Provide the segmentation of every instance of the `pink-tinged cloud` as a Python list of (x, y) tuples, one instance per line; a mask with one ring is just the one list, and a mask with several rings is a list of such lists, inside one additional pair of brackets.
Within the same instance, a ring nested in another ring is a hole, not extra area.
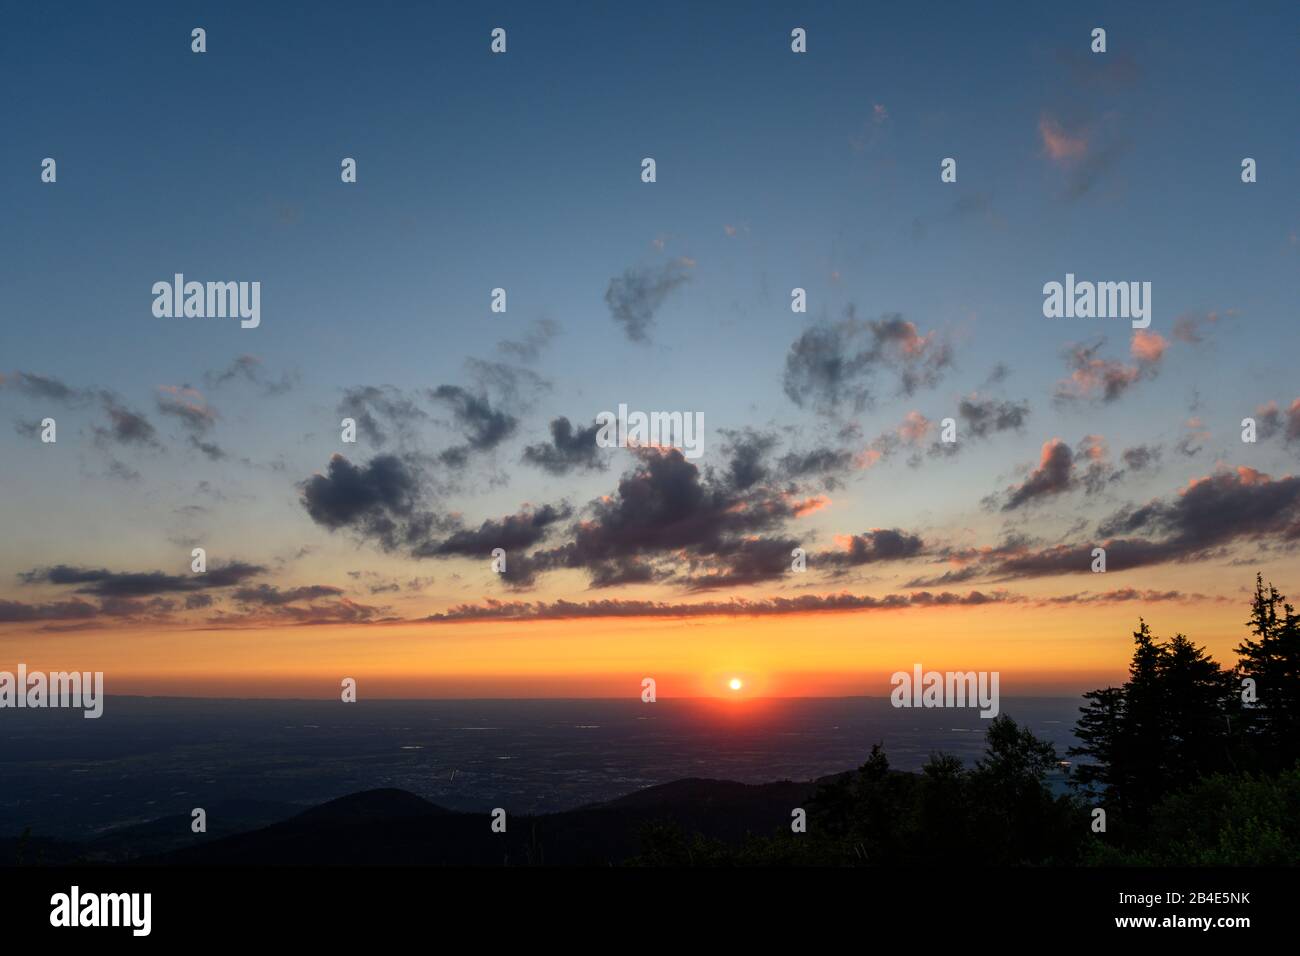
[(918, 444), (924, 440), (932, 428), (932, 422), (918, 411), (909, 411), (897, 429), (897, 434), (902, 440), (910, 444)]
[(1039, 121), (1039, 133), (1046, 153), (1055, 162), (1063, 162), (1079, 158), (1086, 154), (1088, 147), (1087, 139), (1082, 135), (1071, 135), (1065, 131), (1058, 121), (1044, 114)]
[(1104, 461), (1107, 456), (1107, 446), (1102, 436), (1092, 434), (1084, 436), (1080, 444), (1080, 453), (1090, 461)]
[(827, 508), (831, 503), (831, 499), (823, 495), (817, 495), (803, 500), (792, 503), (792, 511), (795, 517), (802, 517)]
[(1134, 333), (1131, 345), (1131, 355), (1140, 362), (1155, 363), (1160, 361), (1169, 344), (1168, 340), (1158, 333), (1139, 330)]

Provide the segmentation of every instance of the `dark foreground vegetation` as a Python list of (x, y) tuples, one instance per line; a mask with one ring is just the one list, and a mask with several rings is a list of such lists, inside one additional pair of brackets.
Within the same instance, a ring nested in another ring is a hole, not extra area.
[(1227, 670), (1181, 633), (1162, 642), (1140, 621), (1127, 683), (1087, 693), (1076, 730), (1081, 746), (1072, 749), (1071, 792), (1054, 796), (1047, 779), (1060, 763), (1054, 749), (1006, 716), (995, 718), (988, 729), (986, 755), (972, 769), (943, 754), (935, 754), (919, 774), (891, 773), (885, 753), (877, 745), (862, 768), (823, 784), (810, 802), (807, 833), (751, 838), (736, 847), (666, 822), (649, 830), (638, 863), (741, 865), (786, 864), (931, 864), (962, 861), (996, 865), (1291, 865), (1300, 860), (1300, 618), (1277, 590), (1258, 577), (1246, 631), (1234, 666)]

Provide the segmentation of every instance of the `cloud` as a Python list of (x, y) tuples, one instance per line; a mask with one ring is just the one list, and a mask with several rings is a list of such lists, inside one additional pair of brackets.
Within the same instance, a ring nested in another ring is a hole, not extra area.
[[(802, 499), (787, 486), (773, 487), (734, 467), (724, 474), (704, 473), (676, 449), (639, 448), (632, 451), (637, 465), (621, 477), (616, 492), (590, 502), (562, 545), (527, 556), (526, 570), (533, 573), (560, 568), (585, 569), (593, 587), (670, 578), (684, 562), (690, 571), (679, 579), (681, 586), (698, 589), (723, 583), (750, 583), (779, 576), (789, 570), (793, 540), (766, 535), (814, 509), (821, 501)], [(733, 450), (750, 448), (751, 433), (731, 436)]]
[(422, 539), (433, 524), (415, 509), (421, 495), (420, 477), (414, 466), (407, 460), (388, 454), (377, 456), (363, 466), (356, 466), (337, 452), (331, 458), (325, 475), (315, 474), (299, 485), (301, 502), (314, 522), (331, 530), (350, 528), (363, 538), (377, 541), (384, 549), (390, 551)]
[(613, 319), (622, 326), (629, 340), (643, 343), (649, 341), (649, 331), (657, 311), (672, 291), (689, 280), (692, 263), (684, 259), (676, 259), (657, 270), (630, 268), (621, 276), (611, 279), (604, 297)]
[(526, 506), (518, 513), (499, 519), (484, 520), (478, 529), (461, 529), (440, 540), (427, 542), (414, 549), (413, 554), (418, 557), (439, 557), (458, 556), (478, 558), (487, 558), (495, 548), (503, 548), (508, 554), (529, 548), (541, 541), (555, 523), (571, 516), (572, 510), (563, 504), (558, 506), (548, 505), (535, 509)]
[[(281, 591), (271, 586), (265, 586), (237, 599), (246, 609), (238, 613), (218, 612), (209, 617), (206, 622), (209, 628), (326, 625), (371, 623), (382, 619), (382, 608), (362, 604), (337, 594), (338, 589), (325, 586), (312, 586)], [(300, 604), (312, 599), (313, 591), (331, 599), (321, 603)]]
[(1010, 511), (1042, 498), (1058, 494), (1070, 488), (1072, 484), (1073, 455), (1069, 447), (1059, 439), (1053, 438), (1043, 444), (1039, 465), (1033, 470), (1023, 483), (1008, 490), (1006, 501), (1002, 507), (1002, 511)]
[(1101, 358), (1097, 354), (1106, 342), (1102, 338), (1090, 344), (1072, 344), (1062, 353), (1071, 374), (1057, 384), (1054, 397), (1059, 402), (1091, 401), (1114, 402), (1139, 381), (1155, 377), (1168, 344), (1166, 340), (1157, 334), (1138, 330), (1133, 337), (1131, 349), (1135, 362), (1130, 365), (1116, 359)]
[(596, 442), (596, 438), (600, 431), (600, 425), (594, 423), (586, 428), (576, 429), (566, 417), (557, 417), (550, 422), (551, 442), (534, 444), (524, 448), (523, 460), (555, 475), (563, 475), (579, 471), (598, 471), (607, 468), (607, 462)]
[(498, 350), (503, 354), (517, 361), (528, 363), (537, 361), (545, 347), (559, 334), (560, 328), (558, 323), (548, 318), (534, 320), (521, 341), (503, 340), (497, 343)]
[[(96, 440), (101, 446), (116, 444), (160, 448), (155, 429), (145, 416), (126, 407), (112, 391), (105, 389), (72, 387), (54, 377), (19, 371), (5, 378), (2, 383), (7, 388), (16, 388), (21, 394), (34, 400), (54, 402), (71, 407), (79, 407), (98, 400), (108, 419), (107, 426), (95, 426), (93, 430)], [(135, 474), (119, 462), (113, 462), (122, 470)]]
[(1153, 467), (1159, 462), (1162, 453), (1160, 446), (1143, 444), (1126, 449), (1121, 456), (1126, 466), (1132, 471), (1141, 472)]
[(1087, 154), (1088, 142), (1085, 133), (1072, 134), (1063, 129), (1059, 121), (1049, 115), (1042, 115), (1039, 121), (1038, 130), (1045, 153), (1053, 161), (1059, 163), (1082, 158)]
[(1150, 365), (1160, 362), (1169, 344), (1159, 333), (1149, 332), (1145, 330), (1136, 330), (1133, 335), (1130, 350), (1134, 359), (1141, 363)]
[(790, 570), (793, 558), (792, 553), (800, 542), (789, 538), (748, 537), (728, 540), (709, 550), (708, 555), (693, 559), (689, 565), (691, 572), (679, 582), (689, 590), (700, 591), (751, 585), (781, 577)]
[(262, 360), (255, 355), (244, 354), (237, 357), (222, 371), (209, 371), (204, 373), (204, 382), (211, 389), (219, 388), (233, 381), (243, 381), (256, 386), (262, 395), (269, 397), (280, 395), (289, 392), (298, 382), (298, 376), (285, 371), (278, 380), (271, 379), (265, 372)]
[(108, 428), (94, 426), (95, 437), (102, 444), (136, 445), (158, 448), (162, 447), (157, 438), (158, 433), (151, 422), (141, 414), (119, 404), (116, 399), (104, 397), (104, 411), (108, 416)]
[(843, 568), (887, 561), (905, 560), (923, 554), (925, 549), (924, 541), (918, 536), (895, 529), (875, 529), (861, 534), (836, 536), (837, 550), (819, 553), (809, 563), (814, 566), (828, 565)]
[(931, 218), (915, 217), (912, 223), (912, 238), (918, 240), (924, 239), (932, 226), (966, 222), (979, 219), (989, 223), (1000, 223), (1000, 219), (993, 211), (991, 193), (982, 192), (961, 195), (955, 199), (944, 213)]
[(466, 445), (460, 448), (452, 448), (443, 453), (442, 461), (453, 468), (465, 465), (469, 451), (485, 451), (497, 446), (514, 432), (518, 424), (518, 419), (499, 409), (494, 409), (486, 395), (476, 395), (459, 386), (442, 385), (430, 392), (431, 397), (450, 406), (455, 422), (466, 440)]
[[(958, 442), (943, 442), (939, 436), (929, 446), (928, 457), (952, 457), (964, 448), (986, 440), (1003, 431), (1022, 431), (1031, 411), (1026, 401), (1008, 401), (982, 396), (976, 392), (959, 400), (956, 414)], [(918, 411), (911, 411), (893, 431), (881, 433), (858, 459), (861, 466), (870, 467), (903, 449), (914, 449), (908, 463), (915, 468), (923, 462), (918, 449), (935, 429), (934, 423)]]
[(681, 603), (612, 599), (577, 602), (567, 600), (529, 602), (489, 600), (480, 605), (463, 604), (424, 619), (435, 624), (485, 620), (564, 620), (590, 618), (629, 618), (657, 617), (680, 618), (717, 616), (748, 617), (825, 612), (886, 611), (913, 608), (978, 606), (1024, 600), (1003, 591), (985, 592), (971, 591), (966, 594), (921, 591), (909, 595), (892, 594), (877, 598), (867, 595), (837, 594), (755, 599), (734, 598), (724, 601)]
[(729, 460), (727, 468), (727, 478), (733, 487), (742, 491), (766, 480), (770, 473), (766, 458), (778, 443), (777, 436), (748, 427), (740, 430), (720, 430), (725, 442), (723, 452)]
[(1145, 604), (1167, 602), (1185, 602), (1226, 601), (1226, 598), (1214, 597), (1199, 593), (1189, 593), (1176, 590), (1158, 591), (1152, 589), (1142, 590), (1131, 588), (1122, 588), (1100, 593), (1086, 592), (1056, 596), (1045, 599), (1042, 603), (1060, 605), (1078, 605), (1113, 604), (1139, 601)]
[(337, 407), (336, 414), (355, 419), (359, 433), (377, 448), (382, 448), (389, 441), (390, 429), (403, 441), (409, 440), (413, 429), (417, 423), (428, 418), (428, 414), (400, 390), (390, 385), (376, 386), (359, 386), (347, 389)]
[(789, 452), (780, 459), (778, 464), (784, 476), (794, 479), (816, 478), (821, 480), (823, 487), (833, 489), (841, 486), (841, 475), (851, 471), (856, 467), (854, 453), (849, 450), (824, 446), (798, 452)]
[(240, 603), (262, 605), (281, 605), (309, 600), (342, 596), (344, 592), (341, 588), (325, 585), (314, 585), (283, 589), (277, 586), (263, 583), (252, 587), (241, 587), (232, 592), (232, 597)]
[(1281, 411), (1276, 401), (1271, 401), (1258, 407), (1255, 412), (1257, 424), (1257, 439), (1268, 440), (1281, 433), (1287, 443), (1300, 442), (1300, 398), (1295, 398), (1285, 412)]
[(61, 404), (74, 406), (87, 403), (102, 394), (93, 389), (84, 389), (71, 387), (54, 377), (16, 370), (12, 375), (0, 379), (0, 384), (7, 388), (15, 388), (26, 397), (42, 401), (51, 401)]
[(206, 456), (209, 460), (216, 461), (225, 459), (229, 457), (227, 452), (214, 442), (202, 441), (196, 436), (192, 435), (188, 437), (191, 446)]
[(92, 595), (105, 598), (136, 598), (171, 593), (183, 593), (235, 586), (266, 571), (263, 566), (240, 562), (234, 562), (224, 566), (211, 568), (203, 573), (175, 575), (160, 571), (144, 572), (121, 572), (64, 565), (33, 569), (19, 574), (19, 579), (28, 584), (47, 584), (72, 588), (75, 593)]
[(199, 391), (188, 386), (160, 386), (156, 397), (158, 409), (160, 413), (177, 419), (185, 429), (196, 435), (205, 433), (214, 426), (217, 416), (215, 410), (210, 407)]
[(795, 404), (835, 415), (845, 405), (859, 412), (874, 400), (873, 381), (880, 372), (890, 372), (896, 380), (899, 394), (910, 395), (919, 389), (935, 385), (952, 362), (951, 347), (934, 332), (922, 335), (913, 323), (893, 313), (876, 320), (858, 320), (851, 306), (845, 319), (836, 323), (822, 323), (803, 332), (791, 346), (785, 362), (784, 391)]
[(958, 567), (939, 576), (909, 582), (909, 587), (940, 586), (981, 578), (997, 581), (1085, 572), (1091, 565), (1093, 547), (1105, 547), (1108, 573), (1167, 563), (1222, 557), (1228, 549), (1246, 541), (1265, 548), (1272, 544), (1292, 546), (1300, 541), (1300, 478), (1289, 476), (1278, 479), (1241, 465), (1234, 471), (1224, 470), (1190, 482), (1175, 495), (1139, 506), (1125, 506), (1098, 523), (1095, 539), (1044, 547), (1017, 538), (997, 547), (947, 554)]
[(5, 600), (0, 600), (0, 623), (28, 623), (42, 621), (75, 620), (86, 620), (95, 618), (100, 612), (97, 605), (77, 599), (41, 604), (34, 604)]
[(1122, 128), (1119, 114), (1110, 110), (1096, 119), (1067, 121), (1049, 113), (1040, 115), (1038, 130), (1044, 156), (1064, 174), (1067, 199), (1080, 199), (1108, 175), (1128, 148), (1129, 140)]
[(973, 394), (959, 401), (958, 414), (961, 424), (958, 435), (964, 435), (968, 438), (984, 439), (1001, 432), (1022, 430), (1029, 416), (1029, 404), (1025, 401), (1014, 402), (981, 397), (977, 394)]
[(1178, 452), (1186, 457), (1195, 457), (1212, 436), (1210, 432), (1204, 428), (1204, 422), (1199, 417), (1191, 417), (1183, 425), (1189, 431), (1176, 443), (1175, 448)]
[[(539, 542), (556, 522), (571, 515), (568, 505), (527, 507), (515, 515), (484, 521), (478, 529), (467, 529), (458, 517), (442, 514), (424, 505), (423, 479), (414, 461), (391, 455), (379, 455), (360, 467), (337, 453), (331, 458), (325, 475), (317, 474), (298, 484), (301, 503), (315, 523), (332, 531), (345, 529), (387, 551), (404, 551), (412, 558), (489, 557), (494, 547), (519, 552)], [(521, 553), (506, 564), (519, 566), (507, 580), (513, 583), (529, 576), (524, 573), (529, 566)]]
[(1200, 344), (1204, 339), (1204, 334), (1227, 315), (1236, 315), (1235, 310), (1229, 310), (1225, 313), (1213, 312), (1191, 312), (1178, 316), (1173, 323), (1172, 336), (1179, 341), (1191, 344)]

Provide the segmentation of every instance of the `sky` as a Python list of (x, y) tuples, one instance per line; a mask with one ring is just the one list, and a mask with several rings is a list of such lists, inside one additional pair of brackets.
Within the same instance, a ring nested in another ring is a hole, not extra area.
[[(1300, 589), (1299, 145), (1294, 4), (1088, 4), (1080, 6), (923, 4), (502, 4), (459, 10), (412, 4), (137, 4), (113, 10), (58, 4), (6, 8), (0, 58), (6, 134), (0, 148), (0, 668), (103, 670), (110, 693), (333, 697), (345, 675), (372, 697), (639, 696), (646, 676), (667, 696), (721, 695), (732, 676), (753, 696), (887, 695), (891, 672), (925, 668), (999, 670), (1004, 694), (1072, 694), (1123, 679), (1139, 615), (1163, 637), (1181, 631), (1230, 664), (1257, 571), (1289, 593)], [(660, 446), (601, 448), (594, 421), (619, 406), (703, 416), (702, 456)], [(1044, 284), (1078, 281), (1150, 283), (1151, 320), (1044, 317)], [(154, 315), (154, 283), (259, 282), (261, 321)], [(1106, 29), (1106, 52), (1091, 52), (1093, 28)], [(806, 30), (806, 53), (791, 51), (792, 29)]]

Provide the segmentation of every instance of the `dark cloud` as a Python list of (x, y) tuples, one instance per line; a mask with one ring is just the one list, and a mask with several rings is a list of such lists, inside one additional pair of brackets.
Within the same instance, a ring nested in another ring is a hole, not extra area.
[(484, 620), (557, 620), (591, 618), (633, 618), (656, 617), (679, 618), (720, 616), (735, 617), (763, 616), (822, 612), (885, 611), (921, 607), (970, 606), (1018, 602), (1024, 599), (1004, 591), (956, 593), (919, 591), (911, 594), (892, 594), (881, 597), (846, 594), (775, 597), (751, 600), (733, 597), (728, 600), (691, 603), (670, 603), (641, 600), (606, 599), (581, 602), (562, 600), (551, 602), (502, 601), (489, 600), (480, 605), (461, 605), (424, 619), (436, 623)]
[(116, 444), (132, 446), (161, 448), (156, 436), (156, 429), (145, 416), (121, 405), (113, 398), (105, 396), (104, 408), (109, 420), (108, 428), (97, 426), (93, 429), (97, 440), (102, 444)]
[(207, 623), (210, 628), (259, 627), (283, 625), (295, 626), (372, 623), (384, 620), (382, 608), (361, 604), (346, 598), (339, 598), (322, 604), (272, 603), (259, 604), (241, 613), (229, 613), (219, 612), (208, 618)]
[(497, 347), (500, 352), (513, 360), (528, 363), (536, 362), (547, 345), (559, 334), (560, 328), (558, 323), (548, 318), (543, 318), (533, 322), (520, 341), (504, 340), (498, 342)]
[(691, 573), (680, 581), (687, 589), (699, 591), (750, 585), (781, 577), (791, 569), (794, 549), (800, 544), (797, 540), (785, 538), (749, 537), (725, 541), (709, 551), (707, 556), (690, 562)]
[(840, 567), (857, 566), (885, 561), (905, 560), (925, 553), (925, 544), (919, 536), (895, 529), (875, 529), (866, 533), (847, 536), (837, 539), (841, 549), (820, 553), (810, 560), (811, 564), (818, 567), (825, 565)]
[(969, 438), (982, 439), (1003, 431), (1017, 431), (1022, 430), (1029, 416), (1029, 404), (1024, 401), (1014, 402), (981, 397), (976, 394), (962, 399), (958, 405), (958, 416), (962, 424), (959, 429), (959, 436), (964, 435)]
[(0, 600), (0, 623), (22, 623), (64, 620), (79, 620), (92, 619), (99, 614), (99, 609), (95, 604), (77, 599), (41, 604), (34, 604), (5, 600)]
[[(800, 500), (787, 489), (755, 484), (740, 488), (725, 475), (703, 472), (676, 449), (634, 449), (637, 464), (621, 478), (616, 492), (590, 502), (562, 545), (529, 555), (526, 569), (531, 573), (560, 568), (585, 569), (593, 587), (670, 578), (684, 562), (691, 573), (680, 578), (683, 587), (707, 587), (720, 580), (740, 583), (775, 577), (789, 569), (793, 542), (758, 540), (800, 514), (812, 501)], [(785, 558), (779, 564), (774, 557), (783, 549)]]
[(1285, 411), (1281, 410), (1276, 401), (1271, 401), (1259, 407), (1254, 414), (1256, 421), (1256, 435), (1258, 440), (1268, 440), (1282, 433), (1286, 443), (1300, 442), (1300, 398), (1295, 398)]
[(600, 424), (593, 424), (587, 428), (575, 429), (566, 417), (557, 417), (550, 422), (551, 442), (534, 444), (524, 449), (523, 460), (537, 466), (554, 475), (563, 475), (578, 471), (592, 471), (605, 470), (607, 462), (596, 442), (596, 438), (600, 431)]
[(446, 404), (451, 408), (456, 424), (461, 429), (469, 448), (476, 452), (494, 448), (514, 432), (519, 420), (499, 409), (494, 409), (486, 395), (474, 394), (459, 386), (442, 385), (430, 392), (431, 397)]
[(1146, 589), (1122, 588), (1100, 593), (1088, 592), (1056, 596), (1046, 599), (1041, 603), (1075, 605), (1125, 603), (1135, 601), (1140, 601), (1145, 604), (1165, 602), (1217, 601), (1226, 599), (1212, 597), (1199, 593), (1189, 593), (1176, 590), (1160, 591)]
[[(478, 529), (466, 529), (459, 519), (423, 506), (423, 478), (414, 462), (390, 455), (378, 456), (360, 467), (338, 454), (333, 455), (324, 475), (316, 474), (299, 485), (302, 504), (314, 522), (332, 531), (346, 529), (388, 551), (404, 550), (414, 558), (465, 556), (488, 558), (495, 547), (521, 551), (539, 542), (554, 523), (571, 515), (567, 505), (526, 508), (518, 514), (483, 522)], [(522, 553), (507, 563), (526, 567)]]
[(66, 405), (79, 405), (87, 403), (100, 395), (96, 390), (71, 387), (55, 377), (22, 371), (18, 371), (0, 379), (5, 386), (15, 388), (26, 397), (43, 401), (51, 401)]
[(360, 467), (335, 453), (328, 464), (326, 474), (316, 474), (299, 485), (302, 503), (313, 521), (331, 530), (350, 528), (364, 538), (375, 540), (386, 550), (393, 550), (422, 538), (430, 525), (416, 508), (421, 495), (420, 474), (410, 462), (393, 455), (380, 455)]
[(1073, 455), (1069, 447), (1058, 439), (1051, 439), (1043, 445), (1039, 464), (1021, 484), (1010, 489), (1001, 510), (1010, 511), (1045, 497), (1058, 494), (1070, 488), (1072, 484)]
[(806, 330), (791, 346), (785, 362), (784, 392), (797, 405), (833, 415), (846, 406), (859, 413), (874, 400), (874, 380), (883, 370), (896, 377), (899, 394), (910, 395), (921, 387), (933, 387), (952, 363), (951, 347), (933, 332), (921, 335), (914, 324), (893, 313), (876, 320), (858, 320), (851, 306), (845, 319), (837, 323), (823, 323)]
[(266, 571), (264, 566), (235, 562), (224, 566), (211, 568), (207, 572), (175, 575), (159, 571), (147, 572), (121, 572), (64, 565), (33, 569), (19, 574), (19, 578), (26, 584), (47, 584), (72, 588), (76, 593), (93, 595), (105, 598), (137, 598), (169, 593), (183, 593), (235, 586)]
[(214, 442), (202, 441), (197, 436), (191, 435), (189, 439), (191, 446), (206, 456), (209, 460), (216, 461), (225, 459), (229, 457), (226, 451)]
[(689, 280), (691, 266), (688, 260), (678, 260), (668, 263), (658, 270), (632, 268), (610, 281), (605, 296), (612, 318), (622, 326), (629, 340), (636, 342), (648, 342), (650, 329), (656, 312), (672, 291)]
[(428, 418), (428, 414), (400, 390), (390, 385), (376, 386), (358, 386), (346, 390), (336, 410), (337, 414), (355, 419), (359, 433), (377, 448), (382, 448), (390, 439), (390, 430), (395, 433), (403, 440), (408, 440), (414, 427), (419, 422)]
[(838, 488), (841, 484), (841, 475), (854, 469), (855, 454), (851, 451), (825, 446), (804, 451), (787, 453), (778, 462), (783, 475), (793, 479), (818, 478), (822, 480), (823, 486), (829, 489)]
[(1159, 463), (1162, 452), (1160, 446), (1142, 444), (1124, 450), (1121, 457), (1128, 469), (1134, 472), (1142, 472), (1152, 468)]
[(571, 516), (572, 510), (566, 505), (546, 505), (536, 509), (527, 509), (500, 519), (484, 520), (478, 529), (461, 529), (436, 542), (427, 542), (414, 549), (413, 554), (418, 557), (439, 557), (458, 556), (487, 558), (495, 548), (503, 548), (508, 554), (532, 547), (543, 539), (555, 523)]
[(747, 428), (742, 430), (721, 430), (725, 442), (723, 451), (728, 459), (728, 472), (727, 477), (734, 488), (743, 491), (767, 479), (770, 472), (765, 460), (779, 441), (773, 434)]
[(219, 388), (231, 382), (240, 381), (256, 386), (262, 395), (269, 397), (283, 394), (291, 390), (297, 383), (298, 377), (287, 372), (283, 372), (278, 380), (270, 378), (266, 373), (261, 359), (251, 354), (237, 356), (228, 367), (221, 371), (209, 371), (204, 374), (205, 384), (210, 388)]
[(341, 588), (325, 585), (314, 585), (283, 589), (277, 586), (263, 583), (252, 587), (241, 587), (232, 592), (232, 597), (237, 601), (244, 604), (267, 605), (279, 605), (341, 596), (344, 592)]
[(1289, 476), (1277, 479), (1242, 465), (1234, 471), (1224, 471), (1193, 481), (1170, 499), (1157, 499), (1140, 506), (1127, 505), (1098, 523), (1095, 540), (1041, 547), (1019, 539), (995, 548), (947, 555), (959, 567), (940, 576), (910, 582), (908, 586), (939, 586), (980, 578), (998, 581), (1053, 575), (1085, 573), (1091, 568), (1093, 547), (1105, 547), (1108, 573), (1172, 562), (1224, 557), (1230, 547), (1248, 541), (1257, 547), (1288, 546), (1300, 541), (1300, 478)]
[(478, 394), (493, 396), (501, 407), (513, 410), (551, 388), (551, 383), (530, 369), (502, 362), (488, 361), (472, 357), (465, 360), (465, 369)]

